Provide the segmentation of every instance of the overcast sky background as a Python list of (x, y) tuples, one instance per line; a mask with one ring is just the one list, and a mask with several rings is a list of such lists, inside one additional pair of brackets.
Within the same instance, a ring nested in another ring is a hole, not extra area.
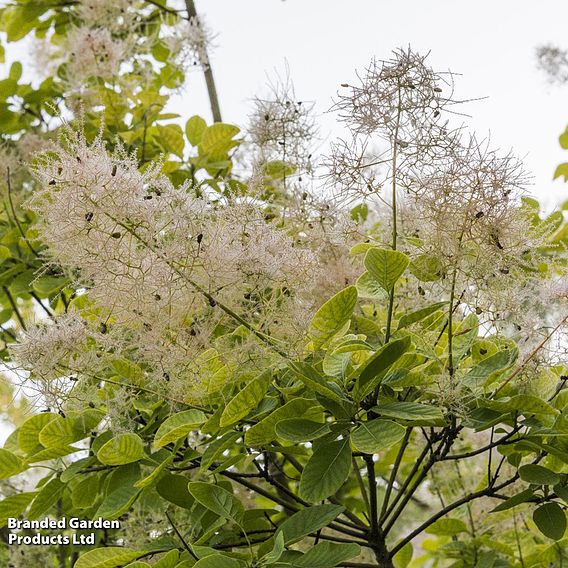
[[(462, 74), (457, 80), (457, 95), (462, 98), (489, 97), (466, 107), (473, 118), (466, 120), (481, 137), (490, 135), (494, 145), (506, 151), (512, 149), (525, 160), (526, 167), (534, 176), (532, 192), (551, 206), (568, 198), (568, 184), (551, 180), (556, 164), (568, 159), (568, 154), (558, 146), (558, 136), (568, 123), (568, 87), (551, 86), (536, 68), (535, 47), (546, 42), (568, 47), (568, 2), (561, 0), (478, 0), (474, 2), (451, 0), (196, 0), (198, 10), (208, 25), (217, 35), (212, 59), (224, 120), (243, 125), (250, 111), (253, 95), (265, 93), (268, 77), (284, 73), (287, 61), (299, 100), (314, 100), (320, 113), (322, 137), (330, 141), (340, 130), (332, 115), (326, 113), (341, 82), (353, 81), (355, 69), (364, 68), (373, 57), (388, 58), (393, 48), (410, 46), (421, 52), (431, 52), (430, 60), (433, 67)], [(210, 115), (204, 83), (200, 74), (194, 73), (186, 92), (175, 98), (174, 106), (182, 115), (195, 114)]]

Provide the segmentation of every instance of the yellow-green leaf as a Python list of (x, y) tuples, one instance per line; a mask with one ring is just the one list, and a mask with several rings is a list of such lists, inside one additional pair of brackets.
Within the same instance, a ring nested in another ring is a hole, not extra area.
[(317, 311), (312, 320), (309, 332), (314, 344), (314, 348), (317, 349), (323, 345), (342, 329), (349, 321), (353, 313), (357, 300), (357, 288), (354, 286), (349, 286), (338, 293), (329, 300)]
[(119, 435), (110, 440), (101, 447), (97, 453), (98, 460), (103, 464), (113, 466), (126, 464), (135, 462), (142, 458), (144, 454), (144, 444), (140, 437), (132, 433)]
[(189, 410), (174, 414), (163, 422), (156, 433), (154, 440), (154, 447), (159, 448), (186, 436), (193, 430), (203, 424), (207, 418), (203, 412), (195, 409)]

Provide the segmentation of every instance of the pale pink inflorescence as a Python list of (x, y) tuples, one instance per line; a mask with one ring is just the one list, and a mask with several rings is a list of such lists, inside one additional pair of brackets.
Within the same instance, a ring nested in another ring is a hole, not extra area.
[[(230, 380), (230, 369), (248, 365), (255, 369), (270, 357), (257, 339), (248, 338), (246, 330), (240, 331), (243, 350), (235, 349), (230, 340), (214, 340), (215, 328), (232, 323), (215, 302), (228, 305), (265, 333), (286, 341), (300, 341), (313, 306), (306, 292), (320, 271), (317, 253), (300, 245), (282, 229), (267, 221), (262, 206), (246, 199), (231, 201), (196, 197), (188, 185), (176, 188), (160, 172), (159, 163), (140, 172), (135, 158), (119, 148), (110, 154), (99, 137), (89, 144), (82, 135), (69, 131), (66, 140), (35, 161), (35, 173), (42, 187), (33, 197), (29, 206), (40, 215), (39, 235), (49, 247), (51, 258), (76, 279), (75, 285), (88, 289), (87, 318), (43, 326), (30, 332), (27, 340), (13, 352), (24, 368), (48, 371), (54, 364), (75, 358), (74, 367), (81, 366), (80, 354), (64, 353), (62, 335), (72, 321), (77, 328), (77, 353), (85, 349), (96, 351), (98, 360), (120, 355), (124, 346), (130, 346), (125, 356), (143, 365), (156, 384), (186, 400), (203, 397), (211, 388), (194, 360), (211, 347), (220, 350), (214, 357), (228, 371), (214, 376)], [(54, 342), (53, 356), (42, 365), (30, 356), (31, 345), (37, 340), (47, 349), (50, 341)], [(216, 300), (207, 299), (201, 291), (210, 293)], [(88, 329), (88, 348), (83, 344)]]
[(67, 73), (68, 80), (76, 84), (83, 84), (92, 76), (111, 79), (118, 73), (120, 65), (124, 58), (127, 49), (124, 42), (113, 37), (109, 29), (100, 27), (94, 28), (83, 26), (74, 29), (70, 32), (68, 39), (70, 54)]

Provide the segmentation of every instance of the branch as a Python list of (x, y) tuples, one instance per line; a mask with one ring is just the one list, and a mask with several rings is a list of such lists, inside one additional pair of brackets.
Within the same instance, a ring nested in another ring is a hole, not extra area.
[(389, 502), (391, 494), (402, 459), (409, 442), (410, 436), (412, 432), (412, 427), (407, 428), (407, 429), (392, 469), (390, 478), (387, 485), (387, 489), (384, 498), (381, 510), (380, 519), (383, 520), (385, 516)]
[(491, 496), (498, 491), (515, 482), (518, 478), (518, 473), (513, 477), (497, 486), (488, 486), (484, 489), (465, 496), (442, 509), (432, 516), (395, 545), (395, 546), (390, 552), (391, 558), (407, 544), (427, 528), (438, 520), (446, 515), (453, 510), (476, 499), (487, 496)]
[(518, 442), (520, 439), (511, 440), (509, 439), (513, 436), (522, 428), (522, 425), (518, 425), (507, 434), (494, 442), (472, 451), (459, 454), (450, 454), (440, 458), (440, 461), (449, 460), (458, 460), (465, 459), (479, 455), (500, 445), (505, 445)]

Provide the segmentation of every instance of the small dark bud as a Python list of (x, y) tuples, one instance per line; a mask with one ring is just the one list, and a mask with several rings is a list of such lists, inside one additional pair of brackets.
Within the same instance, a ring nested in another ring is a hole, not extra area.
[(197, 243), (200, 244), (202, 242), (203, 238), (203, 234), (201, 233), (199, 233), (196, 238), (197, 239)]
[(85, 218), (87, 222), (89, 222), (93, 219), (94, 215), (94, 213), (93, 212), (89, 212), (85, 214)]
[(115, 164), (112, 169), (111, 175), (112, 177), (116, 176), (117, 170), (117, 165)]
[(115, 239), (117, 239), (121, 238), (122, 234), (119, 232), (115, 232), (111, 234), (111, 237)]
[(56, 185), (56, 181), (52, 179), (52, 180), (49, 181), (49, 185), (54, 186), (52, 185)]
[(209, 303), (211, 307), (215, 307), (217, 304), (217, 302), (212, 298), (210, 298), (209, 301)]
[(476, 219), (479, 219), (483, 217), (484, 216), (484, 212), (482, 211), (478, 211), (475, 216)]

